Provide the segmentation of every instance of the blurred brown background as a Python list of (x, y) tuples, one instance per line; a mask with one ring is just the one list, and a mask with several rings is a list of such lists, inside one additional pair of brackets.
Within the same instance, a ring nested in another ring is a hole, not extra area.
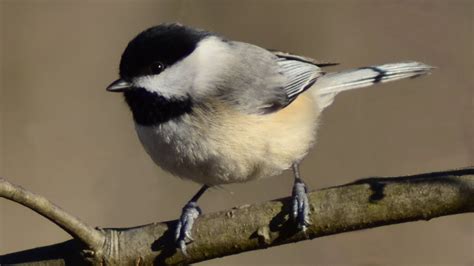
[[(230, 38), (254, 43), (265, 47), (284, 50), (324, 60), (334, 60), (344, 63), (333, 70), (411, 59), (439, 67), (431, 76), (373, 87), (341, 94), (330, 108), (325, 111), (317, 145), (302, 165), (302, 173), (312, 189), (346, 183), (362, 177), (410, 174), (469, 166), (474, 162), (473, 88), (474, 52), (474, 1), (368, 1), (276, 1), (224, 1), (220, 0), (186, 1), (16, 1), (0, 0), (0, 68), (0, 175), (46, 197), (90, 224), (105, 227), (131, 226), (177, 218), (183, 205), (198, 189), (199, 185), (171, 177), (157, 168), (147, 156), (136, 138), (130, 114), (120, 95), (106, 93), (105, 86), (116, 78), (120, 56), (128, 41), (144, 28), (164, 22), (175, 21), (219, 32)], [(405, 264), (474, 265), (474, 215), (459, 215), (420, 222), (403, 224), (332, 236), (206, 262), (201, 265), (264, 264), (319, 264), (394, 265)], [(68, 240), (68, 235), (52, 223), (20, 205), (0, 199), (0, 254)], [(290, 195), (292, 180), (288, 173), (279, 177), (212, 190), (202, 198), (201, 207), (209, 212)]]

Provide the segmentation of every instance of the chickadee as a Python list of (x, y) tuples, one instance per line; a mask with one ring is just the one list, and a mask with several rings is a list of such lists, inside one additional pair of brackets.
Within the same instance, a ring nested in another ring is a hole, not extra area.
[(139, 139), (155, 163), (172, 174), (204, 185), (184, 207), (176, 229), (176, 240), (181, 250), (186, 254), (186, 243), (192, 240), (191, 231), (194, 222), (201, 212), (196, 202), (209, 187), (232, 183), (243, 182), (276, 175), (292, 167), (295, 179), (292, 194), (293, 201), (291, 215), (299, 229), (304, 231), (310, 223), (307, 190), (298, 170), (298, 166), (315, 142), (316, 132), (321, 112), (330, 105), (339, 92), (368, 86), (379, 83), (420, 76), (429, 73), (431, 66), (416, 62), (402, 62), (326, 73), (320, 68), (335, 64), (316, 61), (306, 57), (265, 49), (251, 44), (230, 40), (214, 33), (177, 24), (164, 24), (147, 29), (130, 41), (122, 56), (120, 64), (120, 78), (107, 87), (107, 91), (123, 93), (132, 113)]

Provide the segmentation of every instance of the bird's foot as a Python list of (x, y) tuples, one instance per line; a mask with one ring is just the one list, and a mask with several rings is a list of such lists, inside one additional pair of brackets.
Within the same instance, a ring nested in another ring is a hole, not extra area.
[(307, 194), (307, 189), (305, 183), (301, 179), (297, 178), (294, 184), (292, 194), (292, 212), (291, 212), (293, 220), (297, 223), (297, 228), (302, 231), (305, 232), (307, 228), (310, 224), (309, 213), (310, 215), (310, 208), (308, 199)]
[(195, 240), (191, 236), (193, 225), (195, 221), (201, 213), (201, 210), (195, 201), (188, 202), (183, 208), (181, 216), (178, 222), (175, 234), (175, 239), (179, 248), (186, 257), (187, 255), (186, 244), (190, 243)]

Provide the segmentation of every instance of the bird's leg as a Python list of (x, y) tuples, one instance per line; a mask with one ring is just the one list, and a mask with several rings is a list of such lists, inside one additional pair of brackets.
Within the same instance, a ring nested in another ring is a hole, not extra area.
[(307, 195), (307, 189), (305, 184), (300, 176), (299, 169), (299, 163), (293, 163), (292, 167), (295, 179), (292, 191), (292, 207), (291, 212), (293, 220), (297, 223), (298, 230), (306, 231), (308, 225), (310, 225), (310, 221), (309, 217), (310, 209), (309, 203)]
[(204, 185), (201, 188), (183, 208), (181, 216), (178, 222), (177, 227), (175, 233), (175, 239), (177, 242), (178, 246), (183, 253), (183, 254), (187, 256), (186, 248), (186, 244), (192, 242), (193, 240), (191, 233), (193, 226), (195, 220), (202, 212), (200, 208), (197, 203), (198, 200), (202, 195), (210, 186)]

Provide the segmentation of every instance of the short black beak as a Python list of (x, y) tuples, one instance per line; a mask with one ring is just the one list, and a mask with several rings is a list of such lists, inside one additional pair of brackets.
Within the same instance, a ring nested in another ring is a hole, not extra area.
[(114, 92), (122, 92), (128, 90), (132, 88), (132, 84), (121, 79), (118, 79), (110, 84), (106, 89), (107, 91)]

